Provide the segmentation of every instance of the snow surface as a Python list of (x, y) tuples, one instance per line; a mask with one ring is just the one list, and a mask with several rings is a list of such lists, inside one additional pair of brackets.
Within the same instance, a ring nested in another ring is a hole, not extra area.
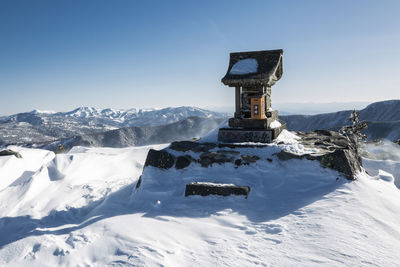
[(382, 172), (390, 173), (393, 177), (395, 185), (400, 189), (400, 146), (389, 141), (384, 141), (378, 144), (368, 144), (363, 147), (363, 163), (364, 167), (368, 172), (369, 174), (377, 179), (381, 179)]
[[(75, 147), (69, 153), (56, 155), (46, 150), (9, 147), (20, 152), (23, 158), (19, 160), (13, 156), (0, 157), (0, 266), (220, 266), (249, 266), (253, 265), (278, 266), (339, 266), (394, 266), (398, 265), (398, 249), (400, 245), (400, 190), (393, 184), (394, 176), (380, 167), (390, 160), (381, 160), (367, 171), (378, 170), (376, 175), (370, 176), (366, 173), (360, 173), (356, 182), (350, 182), (331, 169), (321, 168), (317, 161), (292, 159), (287, 161), (279, 161), (274, 154), (282, 149), (291, 149), (299, 154), (306, 151), (298, 144), (298, 136), (285, 130), (278, 138), (285, 144), (279, 146), (277, 142), (258, 148), (243, 148), (240, 152), (244, 154), (258, 155), (261, 159), (252, 165), (235, 168), (229, 164), (203, 168), (194, 164), (182, 170), (173, 169), (166, 171), (150, 167), (143, 174), (141, 187), (135, 191), (135, 183), (140, 176), (146, 155), (150, 148), (160, 149), (168, 145), (124, 148), (120, 149)], [(192, 181), (203, 182), (249, 185), (251, 189), (249, 197), (184, 197), (185, 184)], [(207, 138), (215, 138), (212, 133)]]
[(258, 69), (258, 64), (257, 60), (252, 58), (250, 58), (246, 59), (240, 60), (233, 65), (229, 73), (235, 75), (241, 75), (253, 73), (256, 73)]

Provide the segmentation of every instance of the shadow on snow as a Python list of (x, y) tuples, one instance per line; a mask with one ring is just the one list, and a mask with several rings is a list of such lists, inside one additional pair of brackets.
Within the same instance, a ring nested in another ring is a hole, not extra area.
[(221, 211), (226, 210), (246, 216), (251, 222), (267, 222), (293, 213), (298, 210), (322, 198), (348, 182), (343, 178), (321, 187), (316, 188), (306, 193), (302, 192), (293, 192), (286, 194), (278, 193), (274, 195), (261, 197), (257, 196), (257, 192), (251, 192), (248, 199), (237, 196), (226, 197), (214, 196), (203, 197), (199, 196), (184, 197), (184, 187), (180, 195), (169, 197), (161, 197), (161, 203), (157, 203), (158, 197), (153, 195), (148, 196), (146, 191), (141, 192), (142, 187), (135, 191), (135, 184), (126, 186), (110, 194), (99, 200), (89, 203), (87, 206), (60, 211), (53, 211), (43, 218), (35, 219), (29, 216), (7, 217), (0, 218), (0, 249), (7, 245), (30, 236), (38, 236), (50, 234), (55, 235), (65, 235), (105, 219), (117, 216), (138, 213), (143, 216), (162, 220), (162, 216), (201, 218), (216, 215)]

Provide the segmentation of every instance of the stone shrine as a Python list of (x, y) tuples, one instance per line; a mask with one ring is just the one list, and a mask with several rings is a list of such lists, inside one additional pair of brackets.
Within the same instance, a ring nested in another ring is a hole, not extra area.
[(281, 78), (283, 71), (283, 50), (278, 50), (271, 50), (231, 53), (229, 65), (226, 75), (221, 80), (224, 84), (230, 87), (235, 87), (235, 109), (234, 118), (229, 118), (229, 128), (220, 128), (217, 141), (230, 143), (253, 142), (269, 143), (279, 135), (282, 130), (286, 128), (286, 124), (278, 120), (278, 111), (271, 108), (271, 87)]

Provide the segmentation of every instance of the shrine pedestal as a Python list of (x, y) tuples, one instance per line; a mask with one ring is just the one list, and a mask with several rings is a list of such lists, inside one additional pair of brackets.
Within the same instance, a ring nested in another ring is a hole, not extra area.
[(233, 128), (220, 128), (218, 134), (218, 142), (231, 143), (255, 142), (264, 143), (271, 143), (281, 133), (283, 129), (286, 129), (286, 124), (284, 123), (280, 126), (275, 128), (263, 129), (255, 129)]

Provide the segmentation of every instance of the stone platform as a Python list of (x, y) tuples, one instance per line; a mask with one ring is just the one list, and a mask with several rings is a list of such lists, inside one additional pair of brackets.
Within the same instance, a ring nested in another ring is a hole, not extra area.
[(271, 143), (282, 131), (282, 130), (286, 129), (286, 125), (284, 122), (280, 127), (265, 129), (254, 129), (232, 128), (220, 128), (218, 134), (218, 142), (231, 143), (252, 142), (267, 143)]
[(270, 128), (270, 124), (274, 121), (278, 120), (278, 112), (277, 110), (273, 110), (266, 113), (266, 118), (264, 119), (239, 118), (230, 118), (228, 122), (229, 126), (230, 127), (235, 128), (256, 129), (265, 129)]

